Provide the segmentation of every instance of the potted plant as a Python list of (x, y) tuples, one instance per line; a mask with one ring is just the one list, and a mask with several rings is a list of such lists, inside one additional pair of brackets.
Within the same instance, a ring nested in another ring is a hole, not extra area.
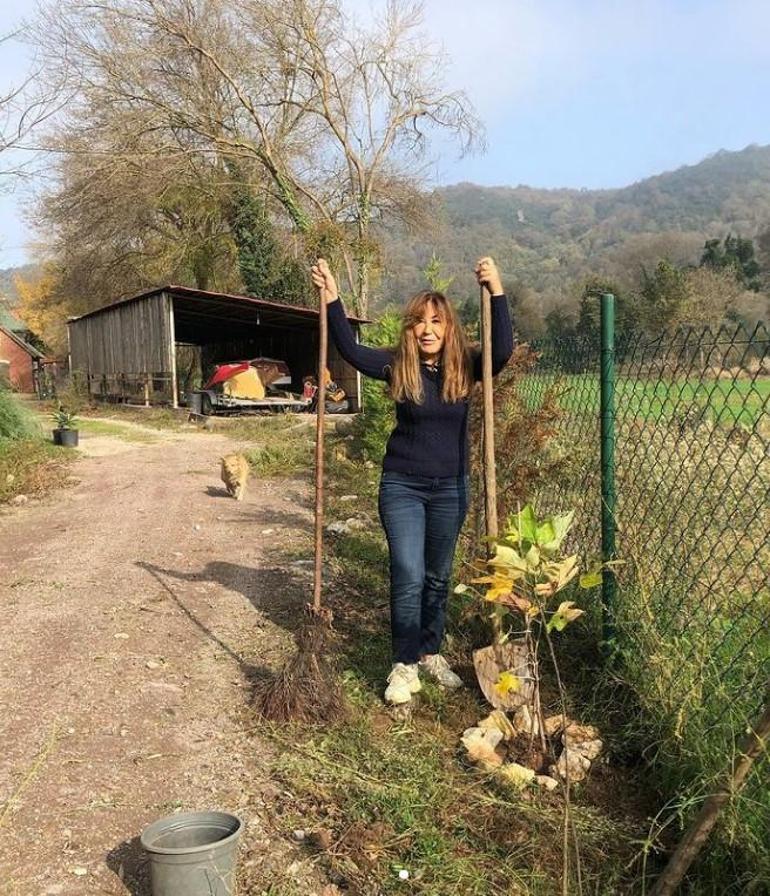
[(52, 432), (54, 444), (67, 447), (78, 447), (79, 433), (77, 427), (77, 419), (74, 413), (61, 406), (51, 415), (56, 425)]

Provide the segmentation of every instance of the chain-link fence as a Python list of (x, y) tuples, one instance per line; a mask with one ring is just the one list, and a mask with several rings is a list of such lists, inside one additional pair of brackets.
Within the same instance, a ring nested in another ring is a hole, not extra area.
[[(654, 337), (634, 332), (616, 343), (614, 357), (614, 460), (616, 551), (622, 561), (612, 608), (623, 675), (632, 688), (662, 767), (668, 770), (670, 793), (706, 793), (731, 756), (734, 740), (760, 710), (770, 675), (770, 336), (762, 323), (750, 331), (739, 324), (711, 329), (683, 329)], [(576, 339), (537, 345), (537, 366), (518, 377), (518, 399), (531, 411), (549, 400), (559, 406), (552, 423), (553, 443), (573, 460), (558, 484), (542, 480), (533, 498), (541, 510), (576, 509), (575, 543), (590, 558), (600, 557), (602, 496), (600, 339), (591, 341)], [(748, 852), (770, 876), (770, 847), (763, 842), (770, 827), (770, 787), (752, 789), (734, 816), (733, 836), (759, 839)]]

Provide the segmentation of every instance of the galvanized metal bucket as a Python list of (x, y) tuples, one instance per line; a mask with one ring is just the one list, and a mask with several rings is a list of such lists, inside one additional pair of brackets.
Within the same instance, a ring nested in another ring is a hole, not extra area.
[(233, 896), (235, 889), (235, 873), (238, 842), (244, 823), (236, 816), (220, 812), (196, 812), (179, 814), (162, 819), (148, 826), (141, 835), (141, 844), (149, 856), (153, 896)]

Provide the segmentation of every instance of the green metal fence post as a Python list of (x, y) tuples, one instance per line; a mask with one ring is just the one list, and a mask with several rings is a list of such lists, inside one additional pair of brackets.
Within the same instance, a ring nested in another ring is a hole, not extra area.
[[(605, 292), (601, 297), (600, 310), (601, 328), (600, 383), (601, 448), (602, 558), (604, 562), (615, 559), (615, 513), (616, 507), (614, 450), (615, 442), (615, 371), (614, 314), (614, 295)], [(603, 640), (608, 647), (615, 638), (615, 602), (616, 582), (614, 570), (606, 569), (603, 574), (602, 595), (603, 623)]]

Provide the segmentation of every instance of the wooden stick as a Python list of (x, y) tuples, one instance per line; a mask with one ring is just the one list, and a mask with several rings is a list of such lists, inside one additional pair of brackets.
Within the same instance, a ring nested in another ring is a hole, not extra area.
[[(487, 288), (482, 284), (480, 288), (481, 331), (482, 347), (483, 428), (483, 468), (484, 472), (486, 532), (487, 538), (497, 538), (498, 532), (494, 423), (492, 356), (491, 309), (491, 297)], [(502, 639), (502, 608), (496, 603), (492, 617), (494, 644), (500, 644)], [(492, 542), (487, 541), (488, 556), (492, 556), (493, 550)]]
[(317, 389), (315, 471), (315, 560), (314, 573), (313, 612), (317, 615), (321, 615), (323, 535), (324, 483), (324, 431), (325, 409), (325, 376), (327, 361), (327, 334), (328, 326), (326, 301), (319, 290), (319, 340)]
[(738, 747), (738, 756), (727, 787), (706, 799), (698, 815), (691, 824), (652, 890), (649, 896), (672, 896), (692, 863), (702, 849), (712, 830), (722, 809), (741, 788), (756, 759), (766, 750), (770, 736), (770, 690), (767, 695), (764, 712), (760, 719)]
[(489, 291), (482, 285), (480, 291), (482, 343), (483, 424), (484, 470), (486, 528), (488, 537), (496, 538), (498, 534), (494, 425), (492, 362), (491, 301)]

